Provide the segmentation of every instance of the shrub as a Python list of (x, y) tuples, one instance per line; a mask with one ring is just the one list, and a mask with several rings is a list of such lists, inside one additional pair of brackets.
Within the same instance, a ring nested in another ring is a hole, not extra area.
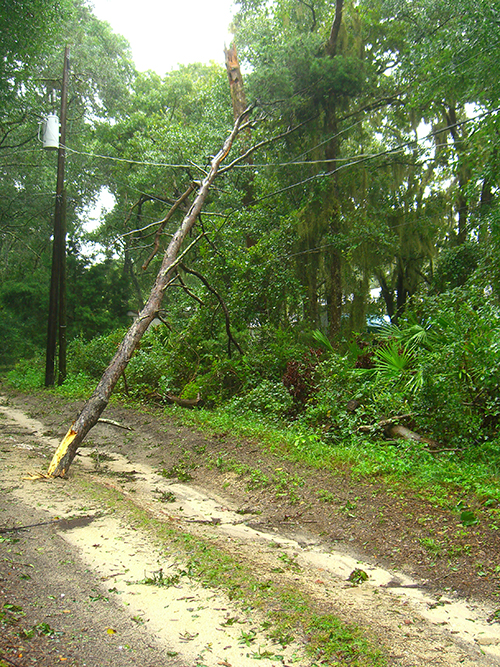
[(121, 341), (125, 333), (125, 329), (119, 329), (107, 335), (97, 336), (89, 341), (87, 341), (80, 337), (73, 340), (68, 347), (68, 372), (76, 374), (83, 373), (91, 378), (100, 379), (101, 376), (116, 352)]
[(36, 356), (30, 359), (23, 359), (18, 362), (11, 371), (7, 372), (7, 380), (10, 385), (21, 391), (29, 391), (44, 386), (44, 364), (41, 356)]
[(234, 398), (228, 405), (229, 409), (236, 412), (252, 412), (264, 415), (270, 415), (282, 417), (288, 413), (292, 406), (293, 399), (282, 383), (263, 380), (258, 386), (247, 393), (243, 396)]
[(283, 379), (283, 383), (293, 398), (296, 410), (300, 411), (311, 397), (318, 389), (315, 372), (323, 351), (310, 348), (301, 360), (292, 360), (287, 363), (286, 370)]

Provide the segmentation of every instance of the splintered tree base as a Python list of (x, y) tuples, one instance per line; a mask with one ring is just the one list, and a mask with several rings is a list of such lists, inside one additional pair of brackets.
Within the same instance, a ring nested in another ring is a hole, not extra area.
[(54, 455), (47, 471), (49, 477), (56, 476), (61, 476), (65, 474), (74, 457), (74, 454), (70, 460), (71, 446), (78, 434), (71, 427), (59, 445)]
[(48, 471), (49, 476), (56, 477), (66, 475), (79, 447), (87, 434), (96, 423), (107, 405), (112, 391), (125, 369), (142, 336), (160, 309), (164, 293), (176, 265), (182, 244), (193, 227), (200, 213), (209, 190), (217, 174), (221, 163), (229, 153), (238, 132), (244, 128), (243, 121), (245, 113), (238, 117), (230, 134), (221, 149), (212, 160), (210, 170), (200, 185), (193, 203), (170, 242), (165, 252), (161, 266), (147, 302), (143, 309), (124, 337), (116, 353), (104, 373), (96, 389), (60, 444), (53, 458)]

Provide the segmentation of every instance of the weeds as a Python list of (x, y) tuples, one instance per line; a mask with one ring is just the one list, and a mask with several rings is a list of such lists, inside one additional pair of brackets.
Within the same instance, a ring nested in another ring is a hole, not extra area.
[(172, 503), (176, 502), (176, 498), (175, 494), (171, 491), (163, 491), (157, 488), (158, 489), (155, 489), (154, 493), (158, 494), (158, 501), (161, 502), (168, 503)]
[(333, 493), (324, 489), (320, 489), (317, 494), (320, 501), (326, 503), (334, 503), (336, 499)]
[(152, 572), (151, 576), (145, 576), (144, 579), (134, 583), (137, 583), (151, 586), (164, 587), (169, 587), (177, 585), (180, 581), (182, 576), (187, 576), (187, 572), (181, 571), (169, 576), (165, 576), (161, 567), (159, 570)]
[(241, 634), (238, 640), (238, 643), (243, 644), (247, 646), (250, 646), (256, 640), (257, 636), (257, 635), (256, 631), (251, 629), (247, 632), (241, 630)]
[(181, 482), (187, 482), (191, 480), (192, 476), (191, 471), (195, 469), (195, 465), (184, 460), (181, 460), (179, 463), (173, 466), (169, 469), (162, 469), (159, 474), (166, 478), (170, 479), (174, 478)]
[(317, 660), (324, 664), (347, 664), (353, 667), (363, 667), (367, 665), (385, 665), (386, 661), (381, 651), (371, 648), (359, 629), (355, 626), (346, 626), (330, 614), (315, 615), (308, 624), (307, 628), (311, 635), (311, 640), (307, 651)]
[(441, 544), (439, 544), (434, 538), (429, 537), (419, 539), (420, 544), (425, 548), (425, 550), (433, 556), (438, 557), (442, 556), (443, 552), (443, 548)]

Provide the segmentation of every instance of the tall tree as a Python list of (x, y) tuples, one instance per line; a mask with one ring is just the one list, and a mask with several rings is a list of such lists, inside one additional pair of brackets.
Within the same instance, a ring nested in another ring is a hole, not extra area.
[[(53, 154), (44, 153), (37, 139), (38, 125), (48, 112), (57, 110), (64, 44), (72, 43), (69, 81), (67, 181), (68, 186), (67, 219), (72, 246), (81, 232), (81, 214), (96, 198), (104, 182), (96, 167), (95, 160), (84, 154), (92, 152), (94, 131), (97, 120), (112, 117), (126, 98), (133, 73), (128, 46), (122, 38), (113, 35), (109, 26), (98, 21), (82, 0), (65, 0), (61, 2), (8, 3), (0, 19), (12, 23), (1, 35), (2, 63), (6, 77), (0, 85), (2, 101), (0, 116), (0, 168), (2, 175), (0, 186), (0, 304), (3, 316), (12, 322), (12, 330), (3, 334), (6, 339), (2, 349), (8, 358), (24, 353), (43, 342), (39, 332), (46, 329), (45, 325), (34, 327), (23, 324), (33, 318), (22, 310), (22, 299), (15, 307), (12, 295), (20, 291), (32, 296), (25, 301), (30, 309), (47, 313), (46, 300), (42, 286), (48, 291), (50, 248), (56, 179), (56, 161)], [(19, 26), (19, 42), (8, 37), (15, 34), (12, 26)]]

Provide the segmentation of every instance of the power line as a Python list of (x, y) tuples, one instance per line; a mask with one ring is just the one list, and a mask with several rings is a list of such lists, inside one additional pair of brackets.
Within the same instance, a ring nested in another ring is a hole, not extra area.
[[(283, 162), (275, 162), (234, 165), (235, 169), (255, 170), (255, 169), (325, 164), (344, 162), (348, 163), (354, 159), (356, 164), (359, 159), (368, 160), (390, 153), (399, 151), (400, 148), (409, 146), (416, 143), (421, 143), (433, 137), (437, 133), (441, 133), (451, 128), (461, 126), (500, 111), (500, 107), (479, 113), (472, 117), (440, 129), (436, 131), (432, 131), (422, 137), (410, 140), (381, 152), (361, 154), (342, 158), (327, 158), (316, 160), (295, 160)], [(136, 165), (178, 169), (200, 168), (193, 163), (186, 164), (144, 161), (135, 160), (75, 150), (68, 147), (63, 148), (72, 153), (89, 157)], [(304, 155), (320, 147), (361, 122), (357, 122), (348, 128), (317, 144), (300, 155)], [(322, 175), (315, 175), (315, 179)]]

